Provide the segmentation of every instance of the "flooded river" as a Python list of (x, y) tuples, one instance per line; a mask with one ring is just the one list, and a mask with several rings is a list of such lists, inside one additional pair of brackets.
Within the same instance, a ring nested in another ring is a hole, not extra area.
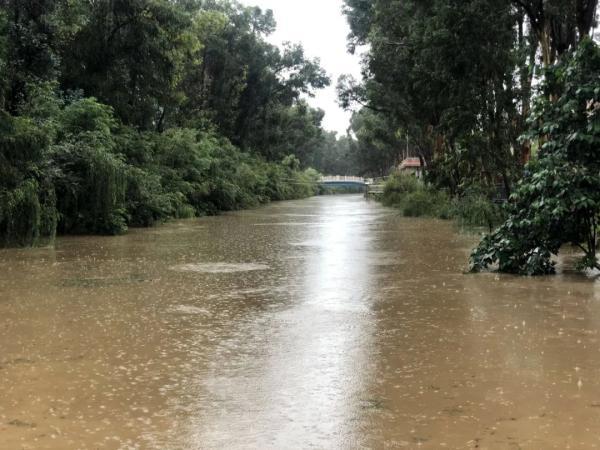
[(411, 448), (592, 448), (600, 446), (600, 287), (591, 279), (575, 275), (530, 279), (489, 274), (463, 275), (475, 237), (457, 233), (451, 223), (407, 218), (359, 196), (339, 196), (280, 203), (256, 210), (170, 224), (117, 237), (72, 237), (58, 239), (54, 249), (0, 250), (0, 449), (300, 449)]

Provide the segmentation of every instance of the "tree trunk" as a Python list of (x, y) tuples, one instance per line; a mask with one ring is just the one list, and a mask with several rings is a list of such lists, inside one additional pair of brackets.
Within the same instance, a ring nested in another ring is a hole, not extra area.
[(555, 59), (554, 52), (552, 48), (551, 37), (549, 27), (547, 23), (542, 30), (537, 33), (539, 42), (541, 47), (542, 59), (543, 65), (547, 67), (553, 64)]

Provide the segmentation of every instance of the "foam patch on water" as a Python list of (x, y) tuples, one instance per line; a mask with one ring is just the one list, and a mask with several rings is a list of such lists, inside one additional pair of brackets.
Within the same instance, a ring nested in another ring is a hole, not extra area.
[(171, 267), (170, 269), (179, 272), (202, 273), (216, 274), (221, 273), (233, 273), (265, 270), (270, 269), (268, 265), (253, 263), (191, 263), (189, 264), (184, 264)]

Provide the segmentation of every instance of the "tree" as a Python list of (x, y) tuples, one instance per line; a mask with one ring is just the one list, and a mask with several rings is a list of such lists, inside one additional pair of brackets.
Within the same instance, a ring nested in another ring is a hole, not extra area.
[(390, 133), (400, 130), (409, 135), (416, 154), (425, 161), (435, 182), (457, 194), (474, 181), (493, 186), (500, 180), (509, 191), (522, 155), (515, 149), (522, 124), (517, 107), (528, 92), (516, 83), (515, 73), (519, 56), (515, 46), (518, 18), (510, 4), (499, 5), (493, 0), (436, 0), (427, 2), (394, 0), (385, 2), (346, 1), (346, 9), (352, 29), (351, 41), (357, 44), (368, 43), (370, 47), (363, 70), (364, 81), (361, 85), (351, 82), (342, 83), (340, 87), (342, 104), (356, 102), (386, 117), (390, 125)]
[(54, 79), (57, 73), (57, 56), (54, 46), (54, 39), (56, 32), (56, 27), (51, 19), (58, 0), (34, 0), (27, 2), (16, 0), (5, 0), (0, 11), (0, 25), (2, 31), (3, 51), (4, 55), (3, 70), (4, 79), (3, 108), (15, 115), (19, 106), (26, 98), (27, 85), (33, 83), (47, 81)]
[(393, 122), (385, 115), (364, 108), (352, 116), (351, 128), (357, 140), (357, 158), (360, 169), (359, 174), (363, 174), (381, 177), (389, 174), (400, 162), (405, 146), (403, 137), (394, 126)]
[(324, 137), (322, 126), (322, 121), (325, 114), (323, 110), (311, 108), (303, 99), (291, 107), (282, 106), (269, 111), (261, 138), (263, 151), (261, 153), (270, 160), (279, 160), (292, 153), (300, 160), (302, 167), (317, 167), (315, 163), (319, 148), (323, 145)]
[(47, 134), (30, 119), (22, 117), (12, 117), (4, 111), (0, 111), (0, 247), (14, 245), (33, 245), (53, 238), (56, 230), (57, 215), (55, 208), (56, 197), (49, 179), (45, 157), (48, 151), (49, 141)]
[(359, 143), (349, 135), (337, 136), (336, 132), (326, 132), (321, 146), (315, 154), (312, 166), (324, 174), (335, 175), (348, 175), (352, 176), (366, 174), (366, 169), (361, 166), (358, 150)]
[(267, 42), (266, 38), (275, 26), (271, 10), (264, 12), (256, 8), (248, 8), (237, 5), (226, 4), (217, 6), (215, 10), (227, 17), (227, 24), (205, 42), (200, 81), (203, 101), (208, 119), (216, 125), (221, 133), (243, 149), (259, 153), (268, 158), (276, 157), (276, 150), (271, 147), (278, 142), (272, 140), (273, 134), (277, 133), (276, 124), (285, 122), (286, 109), (295, 105), (303, 94), (311, 95), (314, 90), (327, 86), (330, 81), (317, 60), (307, 58), (301, 46), (289, 44), (282, 51)]
[(87, 2), (86, 21), (63, 50), (61, 84), (65, 90), (82, 90), (86, 96), (92, 96), (113, 107), (118, 117), (126, 123), (145, 129), (160, 128), (164, 113), (178, 98), (177, 84), (179, 75), (177, 67), (184, 42), (184, 35), (190, 25), (189, 17), (169, 2), (164, 0), (149, 1), (139, 0), (117, 0), (108, 2)]
[(563, 244), (570, 243), (580, 248), (585, 254), (578, 267), (600, 269), (596, 256), (598, 227), (600, 223), (600, 158), (598, 152), (600, 138), (600, 48), (590, 40), (584, 40), (576, 52), (564, 55), (559, 64), (548, 68), (530, 120), (531, 129), (525, 138), (535, 140), (542, 144), (538, 160), (530, 163), (527, 168), (528, 174), (521, 182), (511, 199), (509, 219), (498, 229), (484, 238), (471, 257), (472, 271), (484, 270), (496, 263), (500, 271), (533, 275), (551, 273), (555, 269), (551, 257), (557, 254)]

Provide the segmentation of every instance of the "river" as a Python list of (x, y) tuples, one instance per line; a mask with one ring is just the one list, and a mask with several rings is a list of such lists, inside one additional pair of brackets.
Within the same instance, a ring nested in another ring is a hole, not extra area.
[(0, 251), (0, 449), (186, 449), (525, 448), (588, 448), (600, 446), (600, 290), (595, 280), (571, 273), (536, 279), (489, 274), (464, 275), (468, 254), (477, 238), (457, 231), (451, 222), (407, 218), (359, 196), (337, 196), (278, 203), (260, 209), (174, 223), (117, 237), (59, 237), (54, 248)]

